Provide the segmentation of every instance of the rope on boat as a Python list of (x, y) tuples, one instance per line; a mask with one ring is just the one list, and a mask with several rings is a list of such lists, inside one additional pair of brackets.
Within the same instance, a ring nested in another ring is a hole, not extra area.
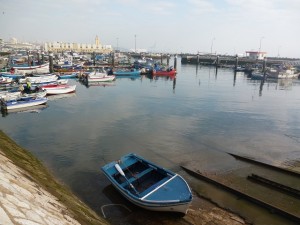
[(106, 218), (106, 216), (104, 212), (104, 207), (111, 206), (119, 206), (123, 207), (129, 211), (130, 212), (132, 212), (129, 208), (122, 204), (105, 204), (107, 205), (102, 205), (101, 208), (102, 213), (104, 218)]

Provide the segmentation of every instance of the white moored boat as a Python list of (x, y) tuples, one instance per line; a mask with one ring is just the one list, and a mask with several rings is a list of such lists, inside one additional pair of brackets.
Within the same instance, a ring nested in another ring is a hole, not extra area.
[(3, 108), (8, 110), (13, 109), (25, 108), (34, 106), (44, 104), (49, 100), (46, 98), (41, 98), (27, 97), (23, 97), (17, 99), (5, 101), (3, 101), (2, 99), (1, 104)]
[(107, 74), (103, 67), (100, 68), (96, 71), (92, 72), (87, 75), (87, 78), (88, 82), (109, 82), (115, 80), (115, 75), (107, 75)]
[(71, 85), (61, 84), (63, 85), (56, 84), (52, 84), (50, 85), (46, 85), (42, 86), (43, 91), (44, 90), (47, 90), (47, 94), (49, 95), (62, 94), (72, 93), (75, 92), (76, 86), (77, 85)]

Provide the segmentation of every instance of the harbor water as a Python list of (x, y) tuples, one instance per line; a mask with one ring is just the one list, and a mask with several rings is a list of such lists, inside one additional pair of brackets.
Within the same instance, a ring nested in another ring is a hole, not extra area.
[[(66, 185), (101, 216), (105, 205), (114, 204), (123, 204), (133, 213), (140, 215), (149, 213), (132, 205), (122, 198), (100, 171), (100, 167), (113, 160), (118, 160), (121, 156), (130, 152), (136, 153), (156, 163), (183, 175), (195, 191), (232, 210), (250, 219), (257, 224), (281, 224), (286, 221), (254, 206), (246, 206), (234, 197), (221, 192), (210, 185), (191, 177), (181, 169), (179, 165), (186, 165), (212, 176), (218, 177), (225, 182), (235, 184), (245, 189), (250, 189), (251, 194), (261, 196), (268, 195), (272, 196), (273, 192), (268, 192), (264, 189), (255, 189), (241, 178), (253, 171), (271, 177), (278, 177), (271, 171), (263, 171), (248, 164), (238, 161), (227, 153), (232, 153), (252, 158), (269, 164), (292, 169), (300, 173), (300, 80), (268, 80), (264, 82), (249, 79), (243, 72), (236, 73), (231, 69), (179, 64), (177, 65), (178, 77), (160, 77), (150, 78), (146, 76), (135, 78), (118, 78), (112, 83), (85, 86), (75, 79), (68, 82), (77, 85), (76, 93), (60, 96), (50, 96), (46, 106), (37, 108), (31, 112), (24, 112), (3, 114), (0, 120), (0, 128), (20, 145), (31, 152), (45, 164), (60, 181)], [(113, 223), (128, 215), (127, 209), (115, 208), (111, 207), (106, 213)], [(286, 197), (287, 205), (293, 203), (288, 209), (299, 216), (300, 201)], [(299, 180), (282, 176), (281, 181), (300, 189)], [(247, 207), (246, 213), (243, 207)]]

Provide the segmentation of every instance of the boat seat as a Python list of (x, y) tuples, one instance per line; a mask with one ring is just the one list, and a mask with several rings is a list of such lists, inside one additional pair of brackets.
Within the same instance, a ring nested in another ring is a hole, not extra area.
[[(140, 178), (146, 174), (151, 172), (153, 169), (154, 168), (149, 168), (145, 170), (140, 173), (137, 174), (129, 179), (127, 180), (131, 183)], [(128, 183), (126, 180), (125, 182), (124, 182), (121, 184), (119, 184), (123, 187), (124, 187), (129, 184)]]
[(143, 196), (149, 193), (162, 184), (170, 179), (171, 177), (168, 176), (164, 178), (158, 182), (154, 184), (145, 190), (141, 193), (140, 192), (140, 196)]

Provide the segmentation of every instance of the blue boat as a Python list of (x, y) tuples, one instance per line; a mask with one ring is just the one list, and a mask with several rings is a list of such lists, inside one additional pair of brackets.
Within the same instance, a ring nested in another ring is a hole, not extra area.
[(145, 209), (156, 211), (161, 211), (178, 212), (186, 215), (189, 206), (192, 200), (192, 194), (190, 188), (185, 180), (179, 175), (169, 170), (163, 168), (133, 153), (131, 153), (124, 156), (119, 160), (111, 162), (103, 166), (101, 169), (112, 184), (125, 198), (136, 205)]
[(0, 76), (5, 77), (16, 79), (25, 78), (25, 75), (21, 74), (16, 74), (8, 72), (2, 72), (1, 74), (0, 72)]
[(141, 72), (139, 72), (141, 71), (136, 69), (133, 69), (129, 70), (118, 70), (113, 72), (114, 75), (117, 76), (139, 76)]
[(74, 73), (62, 73), (58, 75), (59, 79), (68, 79), (77, 78), (78, 77), (78, 73), (76, 72), (72, 72)]

